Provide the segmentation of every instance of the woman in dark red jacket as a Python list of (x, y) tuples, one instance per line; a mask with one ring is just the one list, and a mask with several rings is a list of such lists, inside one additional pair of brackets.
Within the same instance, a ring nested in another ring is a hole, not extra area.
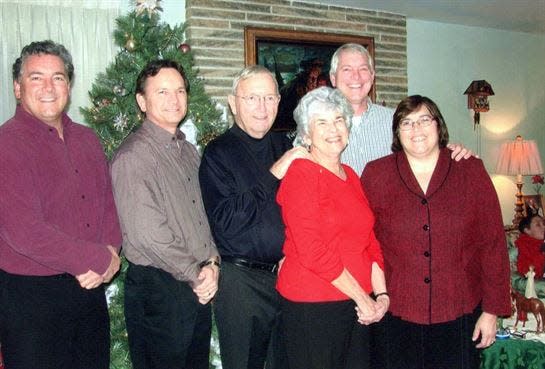
[(402, 100), (394, 113), (392, 154), (368, 164), (362, 175), (362, 184), (376, 218), (375, 232), (383, 251), (386, 280), (391, 300), (389, 312), (380, 327), (384, 332), (377, 337), (379, 343), (373, 357), (385, 359), (376, 367), (412, 369), (450, 369), (479, 367), (479, 349), (490, 346), (495, 340), (497, 315), (510, 315), (508, 258), (499, 204), (495, 190), (481, 160), (474, 158), (457, 162), (450, 158), (447, 127), (437, 106), (428, 98), (416, 95)]

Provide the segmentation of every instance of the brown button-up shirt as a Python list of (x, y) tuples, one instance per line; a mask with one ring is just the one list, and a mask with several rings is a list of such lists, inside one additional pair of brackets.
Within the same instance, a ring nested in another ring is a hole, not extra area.
[(135, 264), (159, 268), (171, 274), (175, 279), (195, 284), (200, 269), (198, 263), (218, 255), (210, 230), (202, 202), (198, 176), (199, 156), (193, 145), (186, 141), (183, 133), (178, 131), (173, 135), (147, 119), (136, 132), (130, 135), (120, 147), (112, 160), (111, 170), (115, 201), (117, 206), (123, 235), (123, 250), (128, 260)]

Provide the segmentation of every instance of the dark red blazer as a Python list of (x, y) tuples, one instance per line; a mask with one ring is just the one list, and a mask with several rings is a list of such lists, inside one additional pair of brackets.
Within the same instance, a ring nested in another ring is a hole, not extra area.
[(442, 149), (426, 194), (422, 192), (403, 152), (396, 153), (369, 163), (362, 174), (361, 181), (376, 218), (375, 233), (383, 251), (387, 287), (391, 298), (390, 313), (412, 323), (429, 324), (450, 321), (470, 312), (481, 302), (484, 312), (500, 315), (509, 315), (511, 311), (509, 292), (509, 270), (507, 249), (498, 199), (494, 187), (480, 159), (472, 158), (458, 162), (451, 160), (449, 149)]

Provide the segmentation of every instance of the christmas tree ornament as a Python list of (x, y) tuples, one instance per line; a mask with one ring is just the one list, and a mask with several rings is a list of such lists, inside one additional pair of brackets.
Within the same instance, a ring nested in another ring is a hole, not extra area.
[(124, 47), (127, 51), (132, 52), (135, 50), (136, 46), (136, 41), (135, 41), (133, 36), (131, 34), (129, 38), (127, 41), (124, 46)]
[(183, 43), (178, 46), (178, 50), (183, 53), (186, 53), (190, 51), (191, 49), (190, 45), (186, 43)]
[(121, 96), (122, 97), (127, 95), (127, 90), (121, 85), (116, 85), (113, 87), (113, 91), (117, 96)]
[(162, 9), (159, 5), (160, 0), (137, 0), (136, 3), (136, 13), (139, 17), (140, 16), (145, 12), (147, 12), (150, 17), (155, 13), (159, 12), (157, 11), (162, 11)]
[(128, 125), (129, 120), (128, 119), (127, 115), (125, 113), (121, 113), (115, 117), (114, 122), (113, 124), (115, 129), (119, 131), (123, 131)]

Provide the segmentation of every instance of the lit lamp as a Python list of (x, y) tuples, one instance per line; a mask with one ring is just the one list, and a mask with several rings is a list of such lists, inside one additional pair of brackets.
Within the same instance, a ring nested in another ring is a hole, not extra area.
[(519, 134), (514, 141), (510, 141), (503, 143), (500, 150), (499, 157), (496, 168), (496, 173), (503, 175), (517, 176), (517, 189), (515, 207), (515, 216), (513, 220), (513, 225), (517, 226), (520, 221), (523, 217), (523, 210), (522, 191), (523, 183), (522, 176), (531, 175), (541, 175), (543, 171), (539, 153), (536, 142), (532, 140), (523, 140)]

